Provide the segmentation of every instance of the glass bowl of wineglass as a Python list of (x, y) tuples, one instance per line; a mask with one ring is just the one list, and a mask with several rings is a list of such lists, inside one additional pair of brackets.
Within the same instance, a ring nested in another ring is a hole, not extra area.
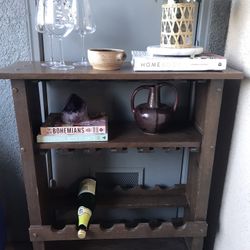
[(76, 20), (75, 29), (80, 36), (81, 37), (82, 47), (82, 52), (81, 61), (73, 63), (73, 65), (78, 66), (88, 66), (89, 64), (86, 56), (85, 43), (85, 37), (86, 35), (94, 33), (96, 30), (96, 25), (94, 21), (93, 15), (90, 4), (89, 0), (76, 0), (77, 9), (76, 16)]
[(45, 0), (45, 24), (47, 29), (58, 39), (59, 43), (60, 57), (60, 61), (49, 68), (59, 70), (65, 70), (74, 69), (73, 65), (66, 64), (64, 60), (63, 51), (62, 40), (72, 32), (74, 28), (76, 21), (76, 0)]
[(53, 35), (47, 28), (46, 30), (45, 19), (45, 0), (38, 0), (36, 7), (35, 20), (35, 29), (38, 33), (43, 34), (47, 34), (49, 38), (49, 51), (50, 49), (49, 56), (49, 60), (43, 63), (41, 63), (41, 65), (46, 67), (53, 66), (55, 62), (54, 63), (53, 54), (53, 50), (52, 46), (53, 42)]

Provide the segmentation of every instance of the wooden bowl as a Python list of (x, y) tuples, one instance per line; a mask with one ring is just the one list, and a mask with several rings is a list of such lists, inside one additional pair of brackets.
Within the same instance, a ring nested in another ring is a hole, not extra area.
[(106, 48), (90, 48), (92, 49), (88, 49), (88, 59), (90, 64), (94, 69), (103, 70), (116, 70), (120, 69), (126, 58), (126, 54), (124, 50), (120, 49)]

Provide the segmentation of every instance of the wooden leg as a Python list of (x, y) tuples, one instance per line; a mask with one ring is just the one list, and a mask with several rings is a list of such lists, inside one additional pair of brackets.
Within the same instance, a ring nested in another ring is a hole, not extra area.
[(201, 250), (203, 249), (203, 245), (204, 239), (202, 238), (187, 238), (185, 239), (189, 250)]
[(32, 244), (33, 246), (33, 250), (45, 250), (45, 242), (41, 242), (43, 241), (39, 242), (33, 242)]

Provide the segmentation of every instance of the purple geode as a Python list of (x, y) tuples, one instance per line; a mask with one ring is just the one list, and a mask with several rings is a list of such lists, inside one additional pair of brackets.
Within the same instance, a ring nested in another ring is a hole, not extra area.
[(89, 119), (87, 111), (87, 105), (85, 101), (80, 97), (75, 94), (72, 94), (69, 98), (62, 112), (62, 121), (66, 124), (75, 125), (73, 124), (78, 124)]

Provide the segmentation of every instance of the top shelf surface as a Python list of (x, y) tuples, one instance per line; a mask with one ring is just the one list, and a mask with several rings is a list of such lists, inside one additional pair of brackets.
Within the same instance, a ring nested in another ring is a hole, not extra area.
[(189, 71), (185, 72), (168, 71), (156, 72), (149, 71), (145, 72), (134, 72), (131, 63), (125, 63), (120, 70), (110, 71), (106, 71), (94, 70), (90, 67), (72, 69), (74, 70), (64, 71), (52, 70), (46, 67), (42, 67), (40, 62), (31, 62), (28, 61), (24, 62), (17, 62), (5, 68), (0, 69), (0, 79), (40, 80), (146, 80), (148, 79), (153, 80), (182, 79), (189, 80), (222, 79), (243, 79), (243, 73), (228, 67), (225, 71), (197, 71), (193, 72)]

